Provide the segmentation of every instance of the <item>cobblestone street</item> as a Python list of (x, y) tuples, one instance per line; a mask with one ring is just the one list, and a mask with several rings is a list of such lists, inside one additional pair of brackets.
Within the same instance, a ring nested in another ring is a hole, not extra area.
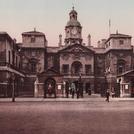
[[(112, 101), (108, 103), (104, 101), (95, 101), (93, 99), (89, 101), (78, 101), (75, 99), (73, 99), (77, 101), (41, 101), (21, 102), (19, 101), (14, 103), (10, 102), (0, 102), (0, 133), (3, 134), (133, 134), (134, 130), (133, 123), (134, 125), (134, 101), (126, 100), (128, 101)], [(99, 98), (96, 98), (96, 100), (99, 100)]]

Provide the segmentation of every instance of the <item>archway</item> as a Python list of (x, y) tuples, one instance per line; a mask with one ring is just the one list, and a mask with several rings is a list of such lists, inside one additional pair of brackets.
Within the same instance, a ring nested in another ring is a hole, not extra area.
[(49, 78), (45, 80), (44, 85), (44, 98), (48, 97), (52, 97), (52, 94), (56, 99), (56, 82), (53, 78)]
[(89, 90), (91, 90), (91, 86), (90, 82), (87, 82), (85, 85), (85, 89), (86, 93), (89, 93)]

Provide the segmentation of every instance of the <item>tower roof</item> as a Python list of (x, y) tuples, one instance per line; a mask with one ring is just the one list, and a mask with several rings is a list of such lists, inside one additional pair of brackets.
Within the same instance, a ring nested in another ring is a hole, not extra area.
[(69, 27), (67, 26), (72, 26), (81, 27), (81, 25), (79, 21), (77, 19), (77, 14), (76, 9), (75, 11), (73, 6), (72, 9), (69, 14), (70, 18), (70, 20), (68, 21), (66, 26)]
[(76, 26), (81, 27), (81, 25), (79, 21), (75, 20), (70, 20), (68, 21), (66, 26)]
[(122, 33), (118, 33), (114, 34), (110, 34), (110, 36), (107, 40), (106, 42), (108, 42), (110, 39), (115, 38), (133, 38), (129, 35), (121, 34)]
[(75, 9), (74, 11), (74, 7), (73, 5), (72, 9), (69, 14), (76, 14), (77, 16), (77, 13)]
[(45, 36), (45, 34), (41, 32), (40, 32), (33, 30), (35, 31), (23, 32), (22, 35), (36, 35), (41, 36)]

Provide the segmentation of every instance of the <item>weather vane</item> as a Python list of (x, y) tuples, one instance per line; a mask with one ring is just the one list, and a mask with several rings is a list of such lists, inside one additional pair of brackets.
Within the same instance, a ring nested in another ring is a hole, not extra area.
[(74, 6), (75, 0), (74, 1), (72, 4), (72, 8), (74, 11)]

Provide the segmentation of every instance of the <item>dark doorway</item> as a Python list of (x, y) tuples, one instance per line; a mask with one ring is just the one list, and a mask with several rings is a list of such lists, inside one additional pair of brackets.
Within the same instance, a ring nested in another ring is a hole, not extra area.
[(134, 97), (134, 80), (131, 80), (131, 97)]
[(87, 94), (90, 89), (91, 91), (91, 89), (89, 81), (87, 84), (86, 82), (85, 89), (85, 90)]
[(53, 78), (49, 78), (45, 81), (44, 86), (44, 98), (51, 97), (55, 97), (56, 99), (56, 82)]

